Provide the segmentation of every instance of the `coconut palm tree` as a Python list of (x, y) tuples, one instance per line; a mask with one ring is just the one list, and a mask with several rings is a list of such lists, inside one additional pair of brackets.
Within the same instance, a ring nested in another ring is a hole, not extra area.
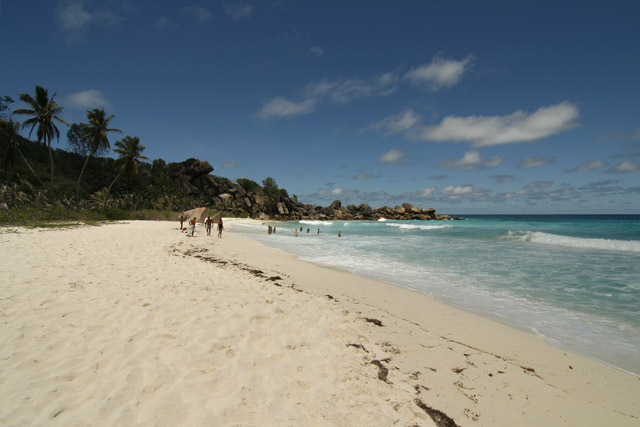
[(104, 109), (95, 109), (86, 112), (89, 123), (82, 125), (82, 138), (86, 140), (90, 148), (89, 154), (86, 158), (81, 170), (77, 183), (76, 202), (79, 203), (79, 197), (80, 185), (83, 174), (91, 156), (99, 149), (109, 150), (110, 146), (107, 134), (109, 132), (121, 132), (121, 130), (113, 128), (109, 128), (109, 122), (114, 118), (114, 114), (107, 117)]
[(140, 160), (147, 160), (149, 159), (141, 154), (145, 150), (145, 146), (141, 144), (138, 137), (134, 137), (126, 136), (123, 140), (115, 142), (116, 148), (114, 151), (120, 155), (117, 161), (121, 165), (118, 173), (105, 192), (103, 203), (103, 214), (106, 204), (107, 198), (111, 188), (122, 175), (138, 174)]
[(19, 135), (20, 123), (13, 120), (12, 121), (11, 116), (8, 120), (4, 119), (0, 119), (0, 132), (6, 136), (8, 140), (8, 144), (5, 152), (4, 161), (5, 170), (11, 168), (15, 162), (15, 154), (18, 153), (21, 157), (29, 169), (44, 188), (45, 186), (42, 182), (25, 157), (20, 149), (18, 139)]
[(60, 133), (55, 123), (57, 121), (67, 125), (69, 124), (58, 116), (64, 108), (59, 106), (54, 100), (56, 93), (49, 99), (48, 91), (40, 86), (35, 86), (35, 98), (28, 94), (20, 94), (19, 99), (29, 105), (32, 109), (21, 109), (15, 110), (13, 114), (21, 114), (33, 116), (25, 121), (22, 125), (23, 128), (30, 126), (29, 138), (37, 125), (37, 142), (47, 145), (49, 153), (51, 173), (51, 184), (53, 187), (54, 179), (54, 165), (51, 147), (51, 142), (54, 137), (59, 141)]

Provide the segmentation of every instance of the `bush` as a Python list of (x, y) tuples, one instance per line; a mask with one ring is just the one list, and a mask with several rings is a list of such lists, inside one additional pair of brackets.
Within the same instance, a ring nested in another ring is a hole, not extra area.
[(126, 210), (112, 207), (105, 207), (104, 211), (105, 219), (118, 221), (119, 220), (127, 220), (132, 219), (131, 212)]

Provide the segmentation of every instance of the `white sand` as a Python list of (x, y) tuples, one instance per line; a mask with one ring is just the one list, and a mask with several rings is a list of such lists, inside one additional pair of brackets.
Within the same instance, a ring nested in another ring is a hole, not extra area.
[[(176, 222), (137, 222), (52, 230), (0, 228), (0, 425), (19, 426), (54, 424), (68, 426), (100, 425), (287, 426), (383, 426), (436, 425), (415, 399), (450, 416), (460, 426), (523, 425), (636, 426), (640, 424), (640, 381), (633, 375), (557, 349), (532, 336), (435, 302), (424, 295), (304, 262), (230, 233), (234, 221), (227, 221), (224, 238), (207, 237), (200, 225), (195, 239), (178, 232)], [(383, 368), (389, 369), (386, 382), (378, 378)], [(379, 327), (366, 318), (382, 321)]]

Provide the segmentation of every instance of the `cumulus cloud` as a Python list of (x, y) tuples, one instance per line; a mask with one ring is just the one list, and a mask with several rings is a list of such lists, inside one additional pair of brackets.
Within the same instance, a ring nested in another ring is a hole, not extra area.
[(547, 163), (553, 162), (555, 159), (552, 155), (547, 157), (528, 157), (520, 161), (517, 165), (517, 169), (523, 169), (542, 166)]
[[(299, 90), (293, 101), (297, 104), (311, 103), (315, 106), (325, 102), (343, 104), (358, 99), (387, 96), (395, 92), (402, 81), (408, 81), (422, 85), (427, 85), (434, 90), (445, 87), (449, 87), (457, 83), (472, 61), (472, 57), (470, 56), (460, 61), (436, 58), (429, 64), (419, 66), (406, 73), (403, 78), (397, 70), (376, 75), (372, 77), (355, 77), (339, 79), (324, 79), (309, 83)], [(412, 110), (407, 110), (384, 120), (378, 124), (374, 124), (374, 129), (383, 130), (389, 134), (400, 132), (404, 132), (417, 125), (419, 118)], [(324, 54), (324, 49), (318, 46), (313, 46), (308, 53), (319, 55)], [(271, 117), (290, 117), (296, 115), (271, 115), (257, 114), (258, 117), (266, 118)], [(286, 99), (279, 96), (273, 99)]]
[(449, 116), (444, 118), (440, 124), (433, 126), (419, 126), (412, 130), (409, 136), (414, 139), (425, 141), (441, 142), (450, 141), (470, 141), (474, 147), (479, 147), (513, 143), (534, 141), (572, 128), (578, 125), (574, 121), (579, 115), (578, 108), (569, 102), (563, 102), (559, 104), (541, 108), (530, 114), (520, 110), (506, 116), (471, 116), (465, 117)]
[(393, 134), (406, 132), (414, 126), (420, 121), (421, 116), (416, 114), (412, 109), (407, 109), (399, 113), (388, 117), (378, 122), (373, 123), (362, 130), (362, 131), (373, 130), (382, 132), (385, 137)]
[(495, 156), (487, 160), (483, 159), (477, 151), (468, 151), (462, 158), (446, 159), (441, 162), (438, 167), (439, 169), (462, 170), (468, 170), (494, 167), (502, 163), (504, 159), (500, 156)]
[(417, 198), (432, 198), (436, 191), (436, 187), (429, 187), (419, 191), (415, 196)]
[(197, 22), (202, 23), (209, 21), (213, 16), (211, 12), (207, 8), (197, 5), (192, 6), (188, 6), (183, 9), (183, 13), (192, 16)]
[(314, 98), (307, 99), (301, 102), (294, 102), (281, 97), (277, 97), (268, 101), (256, 115), (256, 117), (264, 119), (277, 118), (284, 118), (307, 114), (313, 112), (316, 106), (316, 102)]
[(608, 164), (606, 161), (598, 160), (593, 160), (595, 161), (586, 162), (568, 171), (570, 172), (587, 171), (598, 169), (601, 168), (608, 166)]
[(434, 58), (429, 64), (424, 64), (414, 68), (407, 72), (404, 77), (413, 83), (419, 86), (424, 86), (429, 88), (434, 91), (444, 88), (450, 87), (458, 83), (461, 79), (463, 75), (468, 69), (473, 59), (472, 55), (460, 61), (451, 59), (446, 59), (438, 57)]
[(640, 171), (640, 163), (635, 161), (629, 160), (621, 163), (606, 172), (615, 173), (625, 173), (636, 172)]
[(382, 163), (395, 164), (403, 162), (405, 159), (405, 151), (397, 149), (393, 149), (385, 153), (377, 160)]
[(250, 5), (238, 4), (234, 4), (230, 5), (225, 5), (225, 10), (226, 14), (236, 20), (249, 17), (253, 11), (254, 7)]
[(111, 104), (100, 91), (93, 89), (74, 93), (67, 96), (64, 101), (64, 104), (70, 108), (84, 109), (103, 108), (111, 107)]
[(453, 195), (457, 196), (470, 194), (474, 192), (473, 186), (471, 185), (459, 185), (457, 186), (448, 186), (442, 189), (441, 192), (444, 195)]

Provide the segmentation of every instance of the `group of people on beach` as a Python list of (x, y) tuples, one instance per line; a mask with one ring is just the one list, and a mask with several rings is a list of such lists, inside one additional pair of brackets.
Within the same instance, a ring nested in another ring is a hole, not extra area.
[[(301, 234), (302, 234), (304, 229), (301, 225), (299, 232), (297, 228), (294, 229), (294, 236), (297, 237)], [(271, 234), (276, 232), (276, 227), (274, 226), (269, 225), (268, 228), (268, 234), (271, 235)], [(318, 227), (317, 232), (318, 235), (322, 233), (322, 231)], [(342, 237), (341, 231), (338, 232), (338, 237)], [(310, 228), (307, 228), (306, 233), (309, 234), (310, 232)]]
[[(210, 236), (213, 223), (214, 222), (209, 215), (205, 220), (204, 223), (207, 235)], [(193, 219), (189, 220), (189, 225), (191, 232), (191, 237), (195, 237), (195, 230), (197, 219), (195, 216)], [(224, 228), (222, 219), (220, 218), (217, 224), (218, 233), (218, 237), (222, 239), (222, 233)], [(185, 221), (184, 215), (180, 215), (180, 227), (181, 231), (186, 232), (188, 231), (184, 226), (184, 219)]]

